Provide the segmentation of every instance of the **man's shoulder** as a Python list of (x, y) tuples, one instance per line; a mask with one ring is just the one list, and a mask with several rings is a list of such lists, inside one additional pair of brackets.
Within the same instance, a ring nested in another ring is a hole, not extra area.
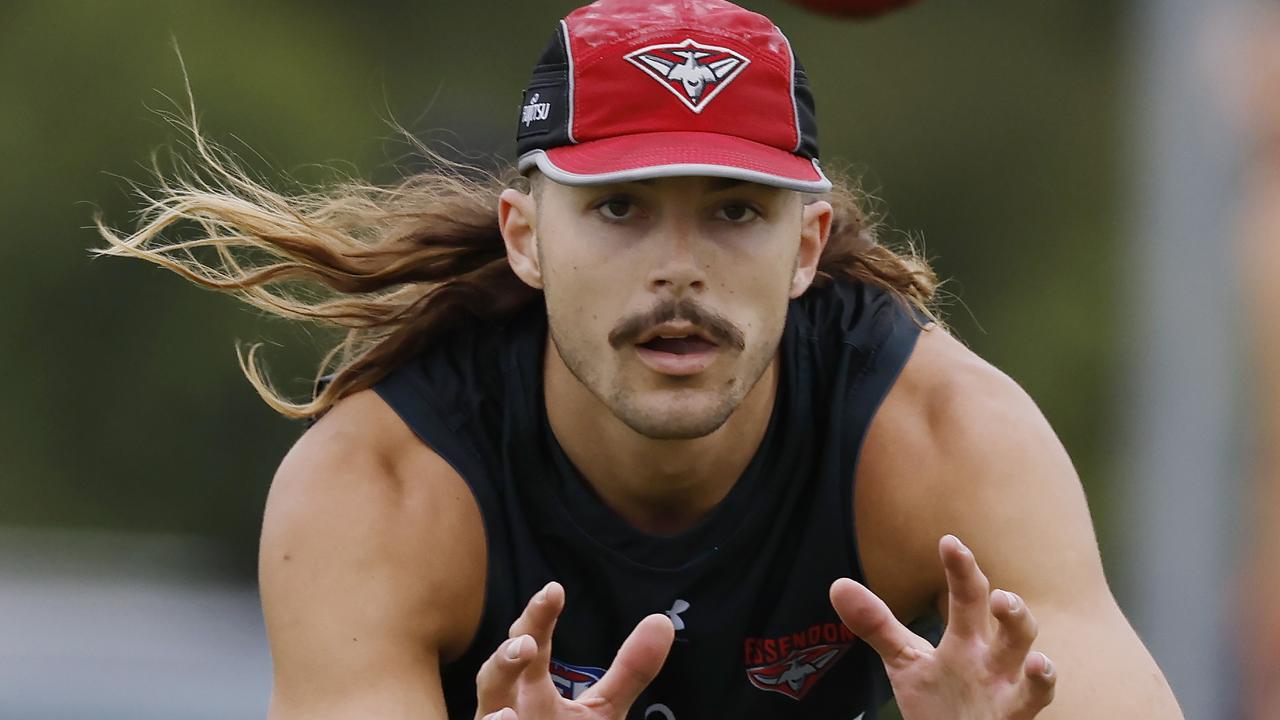
[[(264, 592), (275, 597), (298, 597), (320, 587), (310, 578), (329, 578), (335, 587), (349, 587), (354, 598), (376, 591), (390, 601), (437, 620), (414, 632), (437, 639), (445, 657), (461, 651), (477, 618), (448, 608), (471, 608), (483, 590), (484, 536), (478, 508), (458, 474), (408, 429), (400, 419), (374, 392), (365, 390), (342, 399), (295, 443), (280, 465), (272, 484), (264, 517), (260, 564)], [(431, 592), (421, 593), (426, 579)], [(286, 607), (298, 601), (282, 600)]]
[(983, 478), (985, 468), (1027, 453), (1062, 450), (1055, 435), (1033, 400), (1017, 382), (935, 324), (920, 333), (914, 350), (874, 420), (868, 439), (871, 462), (879, 471), (897, 477), (906, 474), (921, 492), (963, 491), (965, 483)]
[[(417, 438), (399, 415), (374, 390), (368, 389), (353, 393), (340, 399), (299, 438), (282, 461), (281, 470), (289, 474), (297, 470), (310, 471), (299, 473), (311, 479), (302, 482), (314, 482), (317, 475), (330, 475), (350, 469), (359, 471), (387, 483), (395, 483), (406, 477), (424, 475), (421, 471), (434, 464), (435, 453)], [(327, 473), (314, 473), (319, 469), (326, 469)]]
[(282, 461), (273, 480), (267, 506), (268, 520), (275, 520), (304, 536), (313, 527), (328, 527), (323, 532), (334, 532), (334, 524), (351, 525), (327, 514), (334, 513), (350, 519), (362, 514), (379, 521), (363, 528), (373, 532), (428, 532), (439, 525), (424, 521), (459, 510), (449, 506), (469, 497), (465, 484), (453, 468), (419, 439), (377, 393), (367, 389), (345, 397), (300, 437)]
[[(897, 497), (917, 491), (927, 494), (933, 490), (924, 487), (927, 478), (956, 460), (956, 453), (972, 450), (981, 426), (1022, 411), (1019, 407), (1025, 394), (1013, 380), (976, 354), (935, 322), (922, 330), (909, 357), (873, 419), (860, 454), (858, 482), (885, 486)], [(911, 476), (912, 482), (898, 482), (902, 475)]]
[(916, 436), (922, 441), (940, 444), (940, 450), (957, 450), (953, 445), (976, 439), (973, 433), (995, 425), (1025, 421), (1040, 416), (1034, 403), (1020, 385), (1005, 373), (970, 349), (944, 329), (934, 324), (922, 332), (911, 357), (900, 375), (893, 411), (902, 414), (917, 426)]

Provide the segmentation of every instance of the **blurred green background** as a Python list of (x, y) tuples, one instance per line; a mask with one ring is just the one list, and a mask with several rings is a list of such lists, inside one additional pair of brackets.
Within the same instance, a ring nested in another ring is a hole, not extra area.
[[(0, 4), (0, 129), (3, 304), (8, 310), (0, 352), (6, 399), (0, 414), (0, 525), (94, 528), (204, 536), (222, 549), (231, 573), (251, 578), (262, 506), (273, 470), (303, 426), (275, 417), (239, 375), (234, 342), (269, 341), (264, 358), (282, 387), (305, 394), (319, 344), (305, 331), (258, 317), (230, 298), (197, 289), (165, 271), (132, 260), (88, 258), (99, 239), (88, 226), (96, 208), (117, 228), (129, 229), (138, 206), (124, 179), (146, 182), (148, 154), (182, 140), (157, 114), (185, 96), (174, 39), (186, 62), (201, 121), (209, 137), (237, 152), (263, 177), (322, 178), (327, 164), (386, 183), (413, 165), (387, 119), (468, 153), (509, 158), (520, 90), (557, 20), (575, 2), (204, 2), (33, 2)], [(767, 13), (789, 34), (816, 87), (824, 160), (853, 168), (879, 200), (896, 237), (917, 237), (947, 282), (949, 320), (962, 339), (1028, 389), (1059, 432), (1085, 482), (1108, 552), (1107, 513), (1119, 373), (1117, 305), (1125, 271), (1119, 264), (1123, 61), (1119, 40), (1124, 2), (1069, 0), (960, 2), (936, 0), (868, 24), (833, 21), (778, 2), (747, 0), (742, 4)]]

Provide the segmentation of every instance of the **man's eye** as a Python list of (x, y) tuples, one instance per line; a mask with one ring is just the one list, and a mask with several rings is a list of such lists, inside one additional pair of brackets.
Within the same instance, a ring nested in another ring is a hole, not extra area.
[(629, 198), (611, 198), (606, 200), (597, 206), (597, 211), (607, 220), (617, 221), (629, 219), (634, 213), (635, 205)]
[(760, 216), (759, 212), (749, 205), (736, 203), (722, 206), (717, 212), (717, 216), (730, 222), (737, 223), (742, 223), (749, 222)]

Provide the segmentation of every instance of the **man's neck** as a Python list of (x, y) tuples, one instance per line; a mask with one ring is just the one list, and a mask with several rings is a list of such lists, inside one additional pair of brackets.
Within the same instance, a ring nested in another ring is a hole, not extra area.
[(687, 440), (655, 440), (636, 433), (619, 419), (571, 374), (548, 337), (543, 370), (545, 404), (551, 429), (567, 456), (604, 503), (636, 529), (655, 535), (672, 535), (696, 525), (728, 494), (751, 460), (764, 437), (773, 408), (777, 384), (777, 360), (773, 362), (723, 426), (705, 437)]

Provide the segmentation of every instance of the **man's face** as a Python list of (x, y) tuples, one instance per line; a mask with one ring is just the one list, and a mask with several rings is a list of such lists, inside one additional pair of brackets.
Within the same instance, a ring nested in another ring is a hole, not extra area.
[(534, 252), (547, 305), (553, 346), (571, 373), (622, 422), (645, 437), (669, 439), (702, 437), (721, 427), (773, 361), (783, 328), (789, 299), (809, 285), (806, 278), (797, 292), (797, 268), (805, 210), (798, 193), (756, 184), (716, 178), (681, 177), (605, 186), (569, 187), (542, 178), (536, 197)]

